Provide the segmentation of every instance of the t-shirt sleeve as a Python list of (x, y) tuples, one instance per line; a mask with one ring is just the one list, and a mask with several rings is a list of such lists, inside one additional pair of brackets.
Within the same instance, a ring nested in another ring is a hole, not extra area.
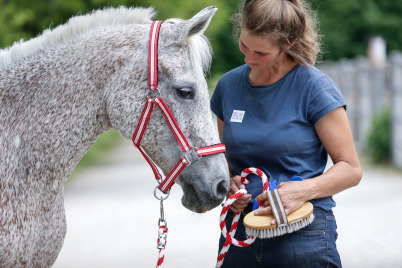
[(223, 121), (224, 120), (223, 116), (222, 103), (222, 98), (221, 93), (220, 85), (219, 81), (217, 85), (211, 99), (210, 104), (212, 112), (220, 119)]
[(310, 93), (309, 110), (309, 119), (313, 125), (317, 123), (321, 118), (331, 111), (337, 108), (343, 106), (346, 110), (346, 104), (342, 94), (338, 87), (327, 75), (321, 78), (314, 84)]

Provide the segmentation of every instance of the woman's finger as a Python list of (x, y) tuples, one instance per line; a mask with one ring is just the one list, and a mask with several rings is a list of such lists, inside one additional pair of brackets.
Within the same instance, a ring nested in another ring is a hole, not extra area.
[(263, 193), (257, 196), (255, 200), (258, 202), (261, 202), (269, 199), (268, 198), (266, 191), (263, 192)]
[(266, 206), (268, 207), (260, 207), (259, 209), (255, 210), (254, 215), (258, 216), (265, 215), (272, 215), (272, 210), (270, 206)]

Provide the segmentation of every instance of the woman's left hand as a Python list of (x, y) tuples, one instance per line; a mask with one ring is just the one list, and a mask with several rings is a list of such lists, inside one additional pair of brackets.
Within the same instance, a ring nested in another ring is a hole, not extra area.
[[(278, 189), (279, 195), (287, 216), (288, 215), (296, 210), (302, 206), (308, 199), (307, 194), (309, 192), (308, 179), (303, 181), (299, 181), (285, 182), (278, 184)], [(263, 207), (261, 207), (255, 211), (255, 215), (271, 215), (272, 211), (268, 197), (266, 192), (264, 192), (255, 198), (257, 202), (264, 202)], [(271, 224), (275, 224), (276, 220), (272, 220)]]

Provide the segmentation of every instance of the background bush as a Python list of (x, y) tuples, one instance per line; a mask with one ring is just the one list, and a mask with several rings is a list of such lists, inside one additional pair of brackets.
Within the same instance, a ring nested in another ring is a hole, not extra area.
[(368, 133), (366, 145), (366, 152), (371, 161), (375, 163), (385, 163), (391, 161), (391, 115), (389, 109), (385, 109), (384, 111), (378, 114), (374, 115), (373, 119), (372, 124)]

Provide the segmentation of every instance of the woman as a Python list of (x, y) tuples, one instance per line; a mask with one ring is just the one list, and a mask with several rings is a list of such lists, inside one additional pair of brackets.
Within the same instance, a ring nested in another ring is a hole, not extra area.
[[(245, 55), (245, 64), (225, 74), (218, 83), (211, 101), (211, 109), (217, 115), (219, 131), (226, 146), (229, 166), (232, 172), (230, 196), (241, 188), (246, 188), (248, 193), (231, 205), (232, 214), (228, 214), (226, 221), (229, 226), (234, 212), (247, 212), (252, 201), (264, 202), (265, 207), (253, 212), (258, 215), (272, 214), (266, 193), (261, 194), (262, 190), (261, 178), (252, 175), (248, 176), (250, 184), (242, 186), (239, 175), (246, 167), (255, 167), (262, 170), (273, 179), (279, 182), (278, 191), (287, 215), (301, 207), (305, 201), (313, 202), (315, 218), (313, 223), (299, 231), (270, 239), (258, 239), (248, 248), (231, 247), (224, 260), (223, 267), (341, 267), (341, 261), (335, 244), (337, 236), (335, 219), (331, 209), (336, 205), (331, 196), (360, 183), (362, 173), (346, 113), (346, 105), (339, 89), (331, 79), (313, 66), (320, 50), (319, 37), (316, 30), (314, 17), (308, 4), (302, 0), (247, 0), (244, 5), (240, 21), (241, 32), (239, 40), (240, 51)], [(244, 226), (241, 219), (235, 238), (239, 240), (245, 240)], [(329, 154), (334, 164), (330, 169), (324, 172)], [(288, 182), (294, 176), (302, 176), (304, 181)], [(221, 235), (220, 249), (225, 241)]]

